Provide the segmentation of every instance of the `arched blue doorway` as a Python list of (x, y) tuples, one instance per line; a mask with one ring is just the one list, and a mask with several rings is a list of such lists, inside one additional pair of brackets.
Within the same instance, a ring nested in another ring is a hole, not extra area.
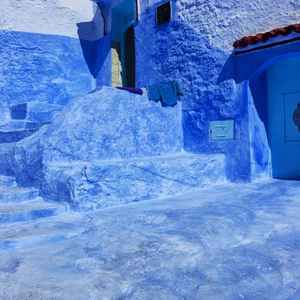
[(258, 171), (269, 172), (271, 177), (281, 179), (300, 179), (300, 163), (298, 158), (298, 154), (300, 150), (300, 131), (294, 121), (293, 117), (300, 101), (300, 59), (299, 52), (291, 52), (281, 55), (275, 55), (264, 61), (255, 69), (248, 80), (250, 92), (248, 98), (250, 145), (251, 149), (250, 151), (252, 163), (252, 174)]
[[(299, 66), (300, 46), (300, 24), (293, 24), (288, 26), (252, 36), (246, 36), (239, 40), (235, 41), (233, 45), (236, 49), (233, 53), (235, 69), (235, 80), (237, 87), (237, 94), (241, 111), (241, 122), (243, 126), (241, 133), (245, 147), (245, 160), (249, 167), (251, 181), (265, 177), (292, 179), (300, 179), (297, 151), (299, 153), (298, 142), (298, 127), (293, 120), (294, 113), (298, 105), (298, 98), (300, 77)], [(300, 108), (295, 115), (300, 114)], [(289, 150), (289, 147), (297, 150)]]

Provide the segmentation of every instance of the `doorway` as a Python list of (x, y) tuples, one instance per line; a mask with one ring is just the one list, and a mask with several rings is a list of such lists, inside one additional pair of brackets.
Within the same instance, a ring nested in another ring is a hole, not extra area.
[(112, 84), (113, 86), (117, 85), (127, 87), (135, 87), (136, 77), (136, 66), (134, 26), (132, 24), (135, 19), (135, 10), (136, 8), (134, 0), (124, 0), (119, 4), (112, 9), (112, 26), (111, 30), (112, 36)]
[(132, 24), (125, 32), (124, 35), (124, 44), (123, 42), (124, 48), (124, 63), (123, 61), (124, 68), (123, 81), (125, 86), (128, 87), (135, 87), (136, 78), (136, 74), (135, 68), (136, 70), (135, 61), (135, 47), (134, 32), (134, 28)]
[(300, 104), (300, 57), (292, 57), (275, 63), (267, 69), (268, 110), (268, 126), (269, 144), (271, 152), (272, 177), (280, 179), (300, 179), (300, 161), (299, 157), (300, 151), (300, 131), (295, 118), (297, 114), (297, 109)]

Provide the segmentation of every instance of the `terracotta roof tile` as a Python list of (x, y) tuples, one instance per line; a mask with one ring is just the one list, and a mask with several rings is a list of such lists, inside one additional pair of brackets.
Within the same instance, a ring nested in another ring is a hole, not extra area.
[(258, 33), (257, 35), (253, 36), (246, 36), (239, 40), (237, 40), (233, 43), (233, 47), (235, 48), (240, 47), (245, 47), (249, 45), (254, 45), (258, 43), (259, 42), (265, 42), (269, 40), (269, 38), (277, 37), (279, 35), (286, 36), (294, 32), (300, 33), (300, 24), (294, 24), (281, 28), (277, 28), (267, 32), (263, 33)]

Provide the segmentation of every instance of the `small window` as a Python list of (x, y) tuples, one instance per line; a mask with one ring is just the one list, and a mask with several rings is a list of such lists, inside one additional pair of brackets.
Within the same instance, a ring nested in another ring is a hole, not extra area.
[(171, 7), (170, 2), (167, 2), (157, 7), (157, 24), (160, 25), (167, 22), (171, 19)]

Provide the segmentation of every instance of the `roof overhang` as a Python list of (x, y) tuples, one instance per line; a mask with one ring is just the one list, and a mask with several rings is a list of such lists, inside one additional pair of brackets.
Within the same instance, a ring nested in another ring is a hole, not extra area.
[(246, 36), (240, 39), (241, 40), (237, 40), (232, 44), (235, 49), (234, 53), (237, 55), (243, 54), (251, 52), (285, 44), (293, 42), (300, 40), (300, 24), (294, 24), (281, 28), (277, 28), (267, 32), (263, 33), (259, 33), (254, 36)]

